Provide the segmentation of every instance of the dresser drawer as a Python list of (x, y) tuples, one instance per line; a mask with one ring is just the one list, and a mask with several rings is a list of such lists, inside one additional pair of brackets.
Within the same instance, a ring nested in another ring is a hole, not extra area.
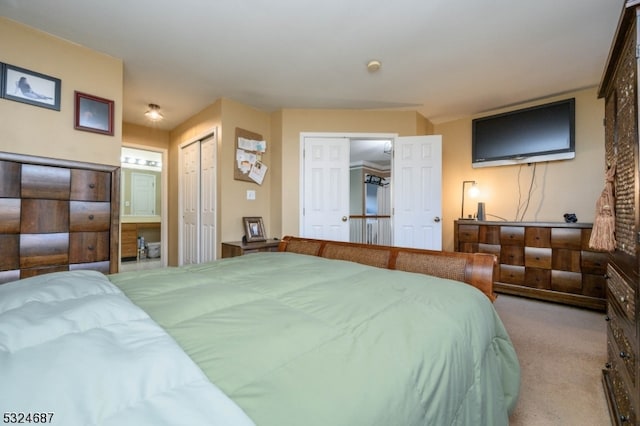
[(0, 271), (0, 284), (2, 284), (20, 279), (20, 271), (21, 270), (17, 269), (16, 270), (4, 271)]
[(607, 268), (608, 259), (606, 253), (594, 252), (583, 250), (581, 252), (581, 269), (583, 273), (596, 274), (605, 275)]
[(45, 274), (57, 272), (64, 272), (69, 270), (69, 264), (59, 265), (41, 267), (37, 267), (25, 269), (20, 269), (20, 279), (23, 279)]
[(0, 234), (0, 271), (3, 271), (15, 269), (19, 269), (20, 259), (20, 234)]
[(583, 273), (582, 276), (582, 288), (583, 294), (590, 297), (594, 297), (600, 299), (606, 299), (606, 280), (604, 274), (600, 274), (596, 275)]
[(576, 272), (556, 270), (552, 270), (551, 275), (551, 290), (567, 293), (580, 294), (582, 293), (582, 274)]
[(489, 245), (500, 245), (500, 226), (486, 225), (481, 225), (479, 228), (478, 238), (478, 242)]
[(92, 202), (70, 201), (70, 220), (69, 231), (108, 231), (110, 228), (110, 215), (111, 207), (109, 202)]
[(550, 228), (527, 227), (525, 231), (525, 242), (526, 246), (531, 247), (551, 247), (551, 232)]
[(516, 284), (523, 285), (525, 278), (525, 268), (522, 266), (517, 266), (501, 264), (500, 267), (500, 282), (512, 284)]
[(621, 364), (616, 359), (616, 349), (609, 339), (607, 345), (608, 359), (613, 361), (608, 362), (608, 372), (610, 376), (612, 395), (615, 401), (617, 415), (625, 418), (625, 424), (636, 425), (636, 414), (633, 407), (633, 395), (630, 394), (628, 383), (625, 379)]
[(525, 279), (524, 284), (529, 287), (541, 289), (551, 290), (551, 269), (544, 269), (527, 267), (525, 270)]
[(549, 248), (525, 247), (525, 266), (546, 269), (551, 269), (552, 259), (552, 250)]
[(68, 201), (61, 200), (39, 199), (22, 199), (21, 204), (21, 225), (20, 232), (29, 234), (46, 233), (54, 233), (67, 232), (69, 228), (69, 205)]
[(27, 164), (23, 164), (21, 171), (21, 198), (35, 198), (48, 199), (69, 200), (71, 174), (69, 169), (57, 167), (36, 165)]
[(487, 253), (496, 256), (496, 260), (500, 258), (500, 253), (501, 249), (500, 245), (487, 244), (479, 243), (476, 252), (483, 253)]
[(103, 261), (101, 262), (82, 263), (76, 264), (69, 264), (69, 271), (82, 270), (93, 270), (101, 272), (104, 274), (110, 274), (110, 261)]
[(82, 263), (102, 261), (109, 259), (110, 251), (110, 233), (106, 231), (104, 232), (72, 232), (70, 235), (70, 240), (69, 263)]
[(552, 248), (559, 248), (575, 250), (580, 250), (582, 247), (582, 230), (577, 228), (551, 228), (551, 244)]
[(525, 227), (502, 226), (500, 232), (500, 243), (503, 245), (511, 245), (524, 246), (525, 237), (524, 239)]
[(563, 249), (553, 249), (552, 268), (558, 270), (576, 272), (581, 272), (581, 251), (577, 250)]
[(525, 265), (524, 258), (524, 247), (515, 245), (502, 245), (500, 253), (500, 263), (502, 264), (523, 266)]
[(3, 182), (0, 186), (0, 197), (11, 198), (19, 198), (21, 195), (21, 165), (18, 163), (6, 161), (0, 161), (0, 182)]
[(458, 241), (464, 243), (478, 243), (478, 235), (479, 229), (478, 225), (470, 225), (464, 224), (466, 225), (459, 225), (458, 230)]
[(111, 194), (111, 177), (110, 173), (96, 171), (76, 169), (71, 169), (71, 189), (70, 200), (97, 201), (109, 201)]
[(18, 198), (0, 198), (0, 233), (7, 234), (20, 234), (20, 229), (21, 205), (21, 200)]
[(625, 368), (632, 383), (635, 385), (637, 364), (637, 356), (632, 344), (627, 335), (628, 329), (625, 330), (623, 319), (621, 318), (616, 305), (610, 304), (607, 309), (608, 325), (608, 331), (609, 347), (613, 349), (608, 360), (613, 361)]
[(613, 302), (618, 304), (624, 314), (631, 322), (635, 322), (635, 290), (629, 286), (621, 276), (613, 267), (609, 266), (607, 269), (607, 277), (608, 275), (607, 285), (608, 289), (611, 294), (610, 303)]
[(49, 234), (20, 234), (20, 269), (28, 268), (45, 267), (56, 265), (68, 264), (69, 238), (69, 233), (53, 233)]

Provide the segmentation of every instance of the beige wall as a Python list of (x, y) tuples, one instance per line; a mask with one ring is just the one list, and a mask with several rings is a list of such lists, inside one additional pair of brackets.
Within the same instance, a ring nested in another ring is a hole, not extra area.
[[(0, 150), (17, 153), (113, 165), (119, 165), (122, 134), (123, 65), (121, 60), (96, 52), (0, 17), (0, 62), (6, 63), (61, 79), (61, 107), (58, 111), (0, 98)], [(74, 91), (79, 91), (114, 101), (114, 137), (74, 129)]]
[[(168, 265), (177, 265), (179, 257), (178, 244), (179, 193), (178, 187), (179, 181), (179, 150), (181, 145), (193, 141), (208, 135), (213, 131), (220, 131), (222, 101), (218, 100), (171, 131), (169, 137), (169, 153), (168, 176), (169, 183), (168, 194), (169, 205), (168, 222), (168, 242), (169, 246)], [(218, 178), (217, 196), (217, 205), (220, 206), (221, 182)], [(218, 157), (220, 158), (222, 146), (218, 143)], [(217, 226), (220, 227), (220, 217), (218, 215)], [(218, 177), (220, 173), (218, 169)]]
[(129, 123), (123, 123), (122, 130), (122, 141), (124, 145), (136, 147), (145, 147), (163, 149), (169, 149), (169, 132), (164, 130), (158, 129), (154, 127), (150, 127)]
[[(242, 239), (244, 232), (242, 217), (247, 216), (259, 216), (263, 218), (267, 238), (274, 234), (271, 222), (271, 194), (272, 176), (274, 168), (271, 163), (273, 144), (271, 134), (271, 123), (270, 114), (228, 99), (222, 99), (222, 127), (220, 143), (222, 147), (222, 154), (219, 158), (220, 201), (219, 208), (220, 225), (219, 232), (220, 241), (237, 241)], [(234, 172), (236, 164), (236, 127), (261, 135), (267, 142), (267, 148), (262, 157), (262, 161), (268, 168), (262, 184), (234, 179)], [(256, 194), (256, 200), (247, 200), (246, 194), (247, 190), (254, 190)]]
[[(169, 200), (170, 198), (169, 230), (170, 252), (169, 262), (172, 266), (178, 263), (178, 166), (179, 148), (181, 144), (195, 140), (208, 134), (215, 128), (218, 132), (217, 218), (218, 238), (218, 258), (220, 254), (220, 241), (239, 241), (244, 234), (242, 216), (262, 216), (268, 236), (273, 235), (271, 225), (271, 185), (273, 170), (278, 168), (272, 166), (271, 116), (267, 113), (228, 99), (220, 99), (172, 131), (170, 135), (170, 183)], [(236, 127), (262, 135), (267, 141), (267, 150), (262, 159), (269, 169), (262, 185), (234, 179), (235, 155), (236, 142), (235, 137)], [(256, 200), (247, 200), (245, 192), (250, 189), (256, 191)]]
[[(478, 200), (486, 203), (487, 220), (510, 220), (564, 222), (564, 213), (575, 213), (580, 222), (593, 222), (595, 215), (595, 204), (604, 184), (604, 104), (602, 99), (597, 99), (596, 89), (592, 88), (517, 106), (507, 109), (512, 110), (573, 97), (576, 99), (576, 156), (573, 160), (555, 161), (530, 165), (503, 166), (473, 169), (471, 165), (471, 120), (481, 115), (436, 125), (434, 131), (443, 137), (443, 250), (453, 250), (453, 221), (460, 216), (462, 180), (476, 180), (481, 192), (476, 200), (465, 197), (465, 211), (475, 211)], [(532, 177), (534, 184), (529, 206), (523, 218), (520, 213), (517, 218), (519, 196), (524, 205)], [(508, 111), (504, 109), (487, 113), (482, 116)]]
[(271, 186), (269, 195), (271, 199), (270, 224), (269, 235), (275, 237), (283, 237), (281, 220), (284, 207), (283, 202), (283, 162), (284, 158), (282, 141), (283, 139), (283, 112), (280, 110), (271, 114), (271, 131), (270, 160), (271, 158), (270, 172)]
[(280, 112), (281, 120), (281, 142), (282, 146), (281, 159), (281, 181), (275, 183), (274, 191), (278, 191), (278, 197), (281, 201), (282, 210), (274, 220), (275, 229), (280, 232), (276, 235), (299, 235), (300, 171), (300, 133), (305, 132), (378, 133), (397, 134), (401, 136), (410, 136), (430, 134), (433, 126), (428, 120), (414, 111), (369, 111), (347, 110), (306, 110), (288, 109)]

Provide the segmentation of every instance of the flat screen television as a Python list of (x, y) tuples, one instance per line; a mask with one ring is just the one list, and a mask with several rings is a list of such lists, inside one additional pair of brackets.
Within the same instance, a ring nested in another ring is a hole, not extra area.
[(564, 100), (472, 120), (472, 164), (474, 168), (570, 159), (575, 158), (575, 98)]

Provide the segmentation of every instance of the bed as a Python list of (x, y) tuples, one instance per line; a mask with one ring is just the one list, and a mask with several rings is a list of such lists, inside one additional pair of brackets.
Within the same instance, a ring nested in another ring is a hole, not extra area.
[[(433, 252), (388, 248), (372, 253), (357, 245), (286, 237), (278, 252), (256, 253), (203, 264), (109, 275), (91, 271), (60, 272), (0, 285), (0, 411), (14, 413), (52, 413), (52, 424), (106, 424), (335, 425), (508, 425), (508, 414), (516, 404), (520, 382), (519, 365), (514, 348), (492, 305), (492, 296), (469, 282), (486, 275), (494, 260)], [(437, 260), (437, 270), (446, 275), (452, 273), (443, 266), (450, 257), (453, 273), (461, 275), (462, 281), (406, 271)]]

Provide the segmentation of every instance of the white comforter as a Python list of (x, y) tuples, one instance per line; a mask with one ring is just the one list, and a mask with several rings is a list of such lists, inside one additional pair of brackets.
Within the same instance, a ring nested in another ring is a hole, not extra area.
[(174, 340), (100, 273), (89, 271), (78, 271), (44, 275), (0, 286), (0, 415), (25, 416), (30, 413), (53, 413), (48, 419), (52, 425), (249, 425), (254, 424), (237, 405), (212, 384)]

